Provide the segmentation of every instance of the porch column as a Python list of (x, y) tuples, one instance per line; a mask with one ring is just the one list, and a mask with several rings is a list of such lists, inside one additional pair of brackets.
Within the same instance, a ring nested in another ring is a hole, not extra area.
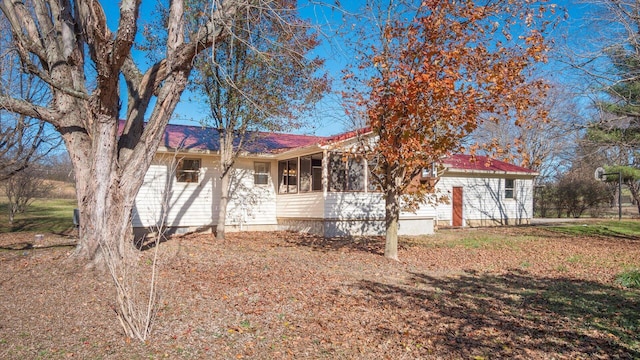
[(327, 150), (323, 150), (322, 172), (322, 179), (323, 197), (326, 198), (328, 192), (329, 180), (329, 173), (328, 169), (329, 160), (328, 156), (329, 152)]

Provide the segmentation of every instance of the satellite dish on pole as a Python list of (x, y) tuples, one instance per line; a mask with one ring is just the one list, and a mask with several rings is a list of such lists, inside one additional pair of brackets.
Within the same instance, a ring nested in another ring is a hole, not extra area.
[(601, 181), (603, 181), (605, 178), (605, 169), (601, 167), (598, 167), (595, 171), (595, 179)]

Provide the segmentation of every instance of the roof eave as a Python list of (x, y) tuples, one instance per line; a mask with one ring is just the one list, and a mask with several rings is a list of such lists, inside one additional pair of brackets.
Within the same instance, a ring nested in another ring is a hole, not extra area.
[[(205, 155), (220, 156), (220, 150), (200, 149), (178, 149), (162, 146), (157, 149), (156, 153), (171, 154), (178, 153), (178, 154), (201, 155)], [(244, 151), (245, 152), (240, 153), (238, 157), (249, 158), (274, 158), (279, 154), (269, 153), (252, 153)]]
[(309, 153), (313, 153), (324, 150), (324, 147), (320, 146), (317, 142), (313, 144), (300, 147), (288, 148), (283, 151), (273, 153), (273, 158), (284, 158), (296, 155)]
[(447, 168), (444, 173), (451, 173), (474, 174), (482, 174), (505, 175), (512, 175), (523, 176), (534, 177), (540, 174), (537, 172), (531, 172), (509, 171), (487, 170), (467, 169)]

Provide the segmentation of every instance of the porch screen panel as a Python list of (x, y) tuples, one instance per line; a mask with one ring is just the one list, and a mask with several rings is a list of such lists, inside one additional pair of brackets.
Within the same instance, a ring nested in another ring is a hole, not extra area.
[(281, 193), (287, 193), (287, 178), (285, 175), (287, 172), (287, 161), (279, 161), (278, 164), (278, 192)]
[(348, 190), (351, 191), (364, 191), (365, 185), (365, 160), (361, 157), (350, 157), (348, 160), (347, 176)]
[(289, 193), (296, 193), (297, 191), (297, 182), (298, 168), (297, 159), (291, 159), (287, 161), (288, 172), (287, 191)]
[(367, 160), (368, 182), (368, 191), (374, 192), (375, 191), (380, 191), (378, 184), (375, 180), (375, 176), (374, 172), (377, 171), (378, 166), (377, 168), (378, 161), (377, 163), (377, 158), (372, 158)]
[(312, 179), (312, 169), (311, 167), (312, 163), (311, 156), (304, 156), (300, 158), (300, 192), (307, 192), (311, 191)]
[(346, 164), (343, 160), (343, 155), (339, 153), (333, 153), (330, 155), (329, 170), (329, 190), (338, 192), (345, 191), (346, 187)]
[(323, 190), (322, 187), (322, 165), (323, 153), (318, 153), (320, 154), (315, 154), (311, 156), (312, 176), (312, 191), (319, 191)]

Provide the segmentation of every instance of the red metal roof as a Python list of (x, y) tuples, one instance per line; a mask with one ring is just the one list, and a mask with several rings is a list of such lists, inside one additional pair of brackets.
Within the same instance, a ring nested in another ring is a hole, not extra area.
[(478, 156), (455, 154), (443, 159), (442, 163), (451, 170), (472, 171), (502, 172), (536, 174), (535, 171), (523, 167), (497, 160), (484, 156)]
[[(252, 153), (275, 153), (316, 144), (321, 145), (346, 140), (371, 131), (368, 127), (328, 137), (264, 132), (258, 132), (254, 141), (249, 142), (245, 149)], [(216, 129), (208, 127), (168, 124), (161, 144), (170, 149), (185, 149), (219, 151), (219, 133)], [(522, 173), (534, 175), (536, 171), (483, 156), (477, 156), (456, 154), (443, 159), (442, 163), (450, 170), (496, 172)], [(124, 124), (121, 120), (120, 127), (121, 132)]]
[[(217, 129), (207, 127), (178, 125), (169, 124), (166, 128), (162, 143), (165, 147), (173, 149), (185, 149), (202, 150), (219, 151), (219, 141), (220, 135)], [(278, 133), (258, 132), (248, 136), (256, 135), (255, 141), (250, 141), (245, 149), (250, 152), (255, 153), (267, 153), (302, 147), (318, 143), (324, 139), (324, 137)]]
[(359, 135), (363, 135), (368, 133), (372, 131), (370, 127), (366, 126), (368, 127), (360, 128), (355, 130), (349, 131), (328, 137), (327, 137), (322, 140), (322, 144), (327, 144), (350, 139), (355, 137)]

